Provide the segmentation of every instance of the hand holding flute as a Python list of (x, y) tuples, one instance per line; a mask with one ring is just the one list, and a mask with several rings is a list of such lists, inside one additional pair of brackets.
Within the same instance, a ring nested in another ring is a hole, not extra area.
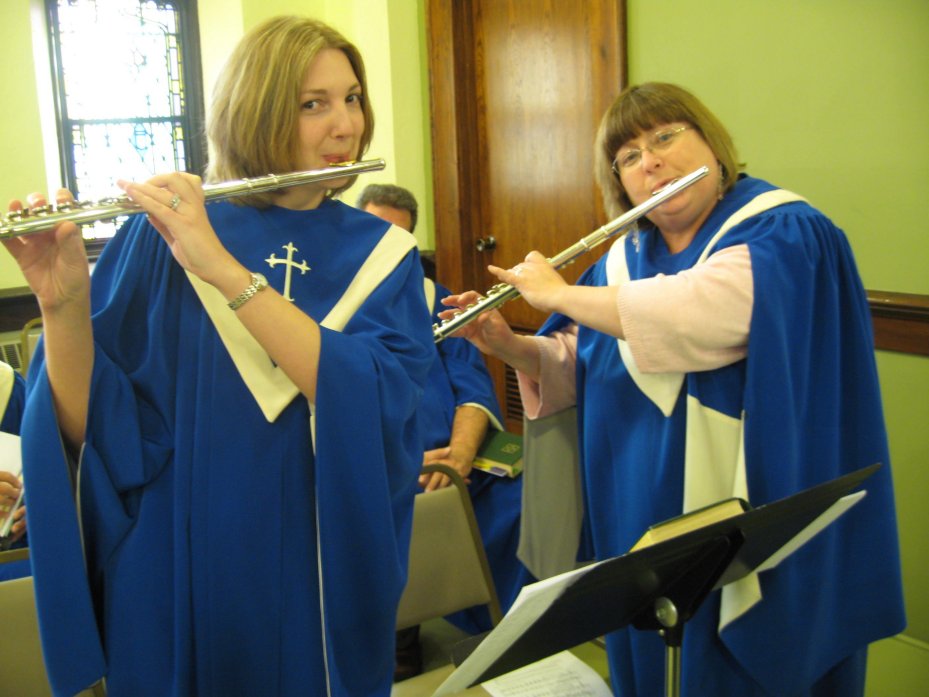
[[(616, 337), (623, 338), (623, 329), (616, 308), (616, 289), (609, 286), (585, 286), (568, 284), (545, 256), (537, 251), (529, 253), (524, 261), (509, 270), (489, 265), (488, 270), (503, 283), (513, 286), (526, 301), (535, 308), (549, 314), (558, 313), (571, 317), (575, 322)], [(483, 352), (500, 359), (533, 379), (537, 379), (539, 368), (538, 349), (530, 337), (514, 334), (498, 310), (480, 313), (454, 334), (469, 340)], [(471, 292), (443, 299), (442, 303), (457, 308), (441, 314), (443, 319), (454, 317), (456, 313), (480, 300), (477, 293)]]
[[(77, 226), (71, 222), (66, 222), (27, 237), (16, 237), (0, 240), (17, 263), (36, 298), (44, 315), (72, 302), (79, 301), (87, 296), (89, 288), (89, 266), (83, 241)], [(46, 203), (45, 195), (31, 192), (25, 199), (29, 208), (45, 207)], [(60, 189), (55, 196), (57, 204), (66, 204), (74, 198), (68, 190)], [(8, 211), (18, 213), (24, 209), (23, 201), (13, 200), (9, 205)]]
[[(708, 175), (709, 171), (708, 166), (702, 166), (689, 174), (672, 181), (638, 205), (579, 240), (547, 261), (553, 268), (558, 269), (573, 262), (581, 255), (627, 229), (640, 218), (654, 210), (663, 203)], [(470, 305), (463, 306), (456, 312), (443, 316), (443, 321), (433, 327), (435, 341), (438, 342), (451, 335), (456, 335), (457, 330), (487, 311), (498, 307), (521, 294), (519, 288), (511, 283), (502, 282), (496, 285), (487, 292), (487, 297), (479, 297), (477, 301)], [(537, 304), (538, 309), (548, 309)]]
[[(461, 327), (454, 335), (472, 342), (481, 352), (498, 358), (531, 377), (538, 376), (538, 352), (529, 338), (513, 332), (499, 310), (490, 310), (482, 313)], [(558, 310), (559, 300), (570, 287), (540, 251), (532, 251), (526, 256), (525, 260), (511, 269), (505, 269), (491, 265), (487, 268), (500, 282), (513, 286), (531, 306), (548, 313)], [(439, 313), (443, 320), (449, 320), (468, 307), (472, 307), (482, 299), (476, 291), (471, 291), (441, 299), (442, 303), (452, 309)]]

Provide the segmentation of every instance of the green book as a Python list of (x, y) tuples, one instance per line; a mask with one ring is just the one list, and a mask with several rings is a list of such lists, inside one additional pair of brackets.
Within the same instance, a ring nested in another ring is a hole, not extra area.
[(521, 473), (523, 453), (522, 448), (522, 437), (517, 434), (492, 429), (488, 431), (473, 463), (473, 467), (497, 476), (516, 478)]

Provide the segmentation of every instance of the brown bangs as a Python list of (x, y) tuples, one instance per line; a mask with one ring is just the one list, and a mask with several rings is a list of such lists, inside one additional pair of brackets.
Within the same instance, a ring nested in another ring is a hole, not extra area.
[(685, 109), (679, 100), (671, 98), (665, 91), (649, 90), (647, 85), (631, 88), (624, 99), (618, 101), (619, 107), (611, 113), (604, 143), (606, 153), (611, 161), (621, 146), (641, 133), (651, 131), (664, 124), (683, 121), (699, 128), (692, 114)]

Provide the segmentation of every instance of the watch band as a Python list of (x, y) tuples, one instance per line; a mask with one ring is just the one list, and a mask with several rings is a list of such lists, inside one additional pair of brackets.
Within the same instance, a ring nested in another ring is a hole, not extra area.
[(228, 307), (234, 311), (238, 309), (259, 292), (267, 287), (268, 283), (266, 279), (262, 274), (251, 272), (251, 283), (236, 297), (228, 303)]

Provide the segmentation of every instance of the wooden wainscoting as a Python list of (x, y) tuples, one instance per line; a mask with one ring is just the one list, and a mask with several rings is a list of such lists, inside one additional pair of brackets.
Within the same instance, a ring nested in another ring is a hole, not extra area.
[(867, 293), (871, 311), (877, 349), (920, 355), (929, 356), (929, 295), (908, 294), (884, 291), (869, 290)]

